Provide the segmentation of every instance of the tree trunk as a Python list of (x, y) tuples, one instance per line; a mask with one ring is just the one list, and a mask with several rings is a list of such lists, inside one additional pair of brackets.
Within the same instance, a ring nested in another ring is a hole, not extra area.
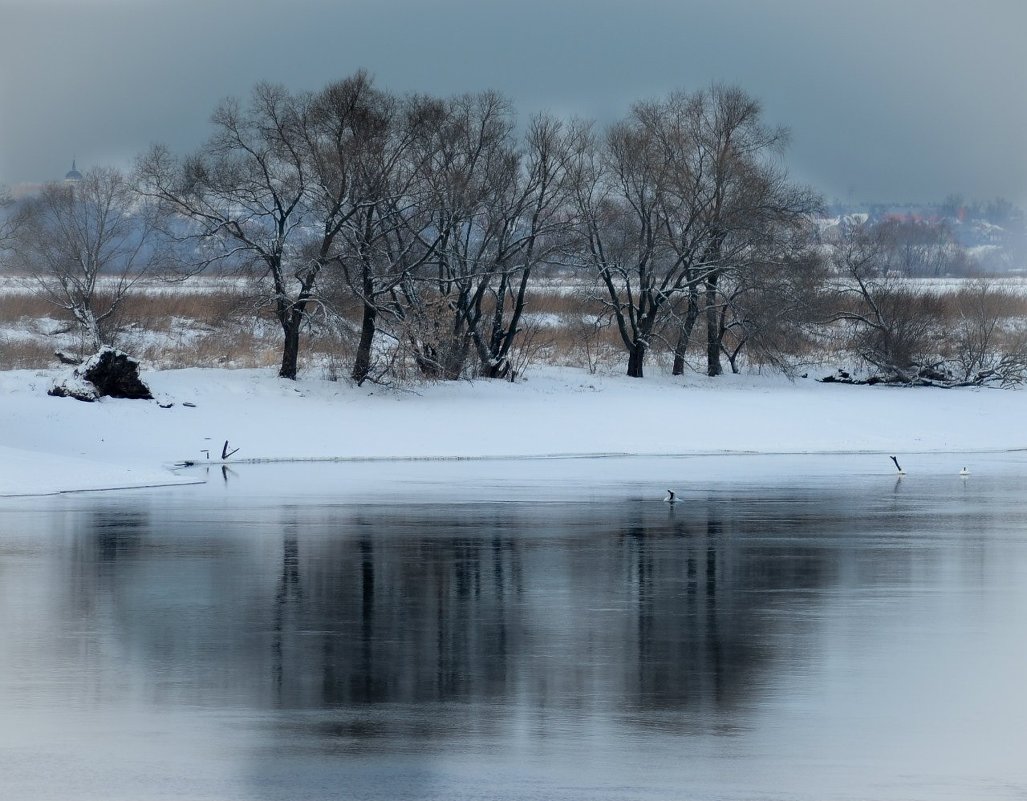
[(501, 357), (488, 362), (483, 362), (480, 373), (482, 377), (493, 379), (505, 379), (510, 376), (511, 370), (511, 365), (508, 359)]
[(678, 341), (675, 350), (672, 374), (676, 376), (683, 375), (684, 371), (684, 358), (689, 340), (700, 311), (698, 290), (693, 286), (689, 292), (686, 316), (679, 331)]
[(743, 349), (747, 340), (746, 331), (744, 324), (735, 326), (735, 332), (740, 331), (743, 333), (738, 334), (736, 343), (734, 349), (729, 349), (723, 345), (727, 327), (726, 321), (728, 309), (726, 302), (720, 313), (719, 340), (722, 347), (722, 351), (726, 354), (733, 374), (739, 374), (739, 369), (737, 363), (737, 358)]
[(636, 341), (629, 350), (629, 358), (627, 372), (627, 377), (639, 378), (643, 378), (643, 368), (646, 351), (646, 346), (642, 343)]
[(370, 373), (373, 341), (376, 330), (377, 307), (366, 301), (363, 305), (363, 312), (361, 332), (351, 377), (359, 386), (367, 379)]
[(425, 343), (420, 343), (415, 340), (412, 344), (414, 349), (415, 361), (419, 371), (424, 378), (431, 379), (439, 379), (441, 372), (437, 350), (433, 347)]
[(283, 325), (284, 339), (282, 359), (279, 375), (280, 377), (295, 380), (297, 375), (300, 332), (302, 315), (292, 315)]
[(99, 323), (88, 302), (84, 300), (74, 307), (72, 311), (82, 330), (84, 340), (88, 341), (92, 353), (97, 353), (107, 344), (104, 340)]
[(720, 358), (721, 352), (720, 318), (717, 307), (717, 285), (718, 275), (714, 270), (705, 281), (705, 311), (707, 330), (707, 374), (712, 377), (721, 375), (723, 371)]
[(509, 360), (506, 356), (506, 333), (501, 326), (501, 321), (493, 320), (492, 330), (488, 342), (477, 332), (472, 331), (471, 338), (477, 354), (478, 362), (477, 374), (481, 377), (493, 379), (500, 378), (506, 378), (510, 371), (511, 367)]
[(442, 359), (442, 379), (454, 381), (461, 378), (467, 359), (470, 347), (470, 338), (467, 336), (453, 337), (446, 345)]

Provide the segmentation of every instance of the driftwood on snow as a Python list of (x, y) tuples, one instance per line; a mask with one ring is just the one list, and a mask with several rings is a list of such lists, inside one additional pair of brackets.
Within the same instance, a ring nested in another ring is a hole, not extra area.
[(849, 372), (839, 369), (833, 374), (820, 378), (819, 382), (852, 385), (866, 385), (871, 386), (881, 384), (900, 386), (915, 386), (949, 388), (995, 385), (1008, 385), (1011, 381), (1009, 376), (1002, 368), (983, 370), (968, 378), (961, 378), (952, 373), (939, 364), (887, 369), (863, 378), (855, 378)]

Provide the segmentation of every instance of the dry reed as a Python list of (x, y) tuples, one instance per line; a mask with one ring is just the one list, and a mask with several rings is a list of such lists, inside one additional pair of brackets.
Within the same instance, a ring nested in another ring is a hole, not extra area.
[[(211, 367), (271, 367), (280, 361), (281, 333), (269, 310), (243, 283), (208, 284), (196, 291), (188, 284), (141, 287), (125, 298), (117, 314), (118, 343), (156, 368)], [(626, 360), (623, 344), (613, 325), (595, 323), (600, 308), (582, 287), (539, 287), (529, 289), (522, 335), (513, 358), (523, 367), (545, 363), (619, 372)], [(76, 340), (71, 316), (36, 294), (16, 287), (0, 294), (0, 331), (18, 331), (17, 335), (0, 336), (0, 369), (53, 367), (55, 347), (73, 347)], [(353, 359), (361, 311), (359, 301), (339, 290), (316, 312), (305, 335), (301, 351), (303, 368), (334, 379), (347, 375)], [(998, 319), (1013, 338), (1027, 319), (1027, 295), (1015, 288), (969, 282), (947, 291), (918, 293), (918, 307), (941, 327), (954, 326), (967, 316), (983, 314)], [(785, 355), (796, 361), (815, 361), (833, 357), (836, 345), (829, 332), (806, 334), (792, 332)], [(650, 352), (653, 364), (668, 365), (672, 355), (673, 324), (653, 340)], [(700, 321), (693, 333), (685, 358), (695, 369), (703, 369), (705, 332)], [(810, 317), (827, 319), (853, 301), (824, 295)], [(398, 369), (403, 349), (385, 342), (380, 360)], [(98, 308), (110, 297), (98, 294)], [(53, 321), (41, 327), (39, 320)]]

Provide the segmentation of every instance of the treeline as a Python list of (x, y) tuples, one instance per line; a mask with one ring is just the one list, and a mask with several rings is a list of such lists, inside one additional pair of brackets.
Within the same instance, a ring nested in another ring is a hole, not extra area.
[[(626, 118), (602, 130), (592, 123), (536, 116), (519, 135), (511, 107), (497, 94), (488, 92), (451, 98), (397, 97), (374, 87), (362, 72), (314, 94), (296, 94), (262, 83), (247, 104), (227, 100), (213, 114), (215, 134), (202, 150), (181, 160), (158, 146), (138, 164), (142, 191), (162, 208), (203, 258), (196, 265), (257, 269), (269, 277), (269, 300), (284, 335), (280, 375), (295, 377), (301, 328), (328, 282), (343, 282), (363, 309), (351, 377), (360, 383), (373, 375), (382, 352), (412, 359), (425, 377), (451, 379), (469, 374), (507, 378), (529, 283), (541, 266), (588, 272), (597, 281), (596, 314), (613, 320), (625, 348), (629, 375), (640, 377), (655, 337), (673, 336), (682, 353), (700, 316), (705, 318), (709, 374), (719, 374), (728, 331), (748, 324), (747, 297), (768, 271), (790, 261), (802, 246), (796, 242), (819, 201), (814, 194), (789, 183), (779, 160), (787, 133), (764, 124), (759, 103), (737, 88), (719, 87), (636, 105)], [(780, 270), (779, 290), (799, 270)]]
[[(738, 87), (716, 86), (636, 104), (623, 118), (608, 126), (540, 114), (519, 129), (511, 105), (493, 91), (449, 97), (392, 95), (361, 72), (314, 92), (293, 92), (277, 85), (257, 84), (248, 100), (227, 99), (213, 111), (211, 139), (194, 153), (182, 156), (156, 145), (140, 157), (132, 177), (107, 169), (92, 170), (77, 184), (51, 185), (17, 211), (8, 235), (17, 263), (55, 303), (64, 307), (98, 346), (110, 339), (118, 305), (140, 276), (153, 272), (234, 271), (259, 278), (263, 304), (281, 328), (281, 377), (296, 378), (304, 331), (315, 319), (341, 319), (355, 343), (349, 374), (355, 382), (386, 379), (402, 363), (430, 379), (513, 378), (530, 290), (541, 277), (572, 276), (589, 287), (587, 321), (615, 329), (629, 376), (642, 377), (651, 352), (672, 352), (674, 374), (685, 371), (687, 353), (701, 347), (705, 372), (713, 377), (745, 359), (787, 367), (829, 332), (850, 331), (853, 354), (881, 368), (885, 359), (869, 360), (865, 331), (878, 303), (876, 279), (891, 274), (900, 248), (911, 259), (922, 243), (881, 227), (872, 234), (858, 226), (827, 242), (814, 222), (822, 203), (816, 192), (790, 181), (783, 162), (788, 133), (766, 123), (759, 102)], [(118, 276), (113, 293), (108, 279), (103, 309), (95, 307), (100, 275)], [(909, 375), (910, 364), (892, 364), (898, 375)], [(357, 320), (342, 312), (356, 304)]]

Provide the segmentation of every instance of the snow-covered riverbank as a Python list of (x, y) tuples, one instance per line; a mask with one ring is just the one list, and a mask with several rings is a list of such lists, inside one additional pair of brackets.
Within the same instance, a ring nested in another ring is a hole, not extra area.
[(436, 384), (402, 390), (328, 382), (320, 379), (280, 380), (269, 370), (188, 369), (144, 374), (161, 403), (109, 399), (93, 404), (46, 396), (54, 374), (46, 371), (0, 372), (0, 496), (143, 486), (195, 480), (168, 470), (177, 461), (219, 459), (224, 441), (240, 450), (230, 460), (399, 459), (530, 457), (605, 454), (662, 455), (714, 453), (959, 452), (1027, 448), (1027, 392), (990, 389), (947, 390), (827, 385), (808, 379), (791, 382), (779, 376), (655, 377), (640, 381), (567, 369), (538, 369), (521, 384), (483, 381)]

